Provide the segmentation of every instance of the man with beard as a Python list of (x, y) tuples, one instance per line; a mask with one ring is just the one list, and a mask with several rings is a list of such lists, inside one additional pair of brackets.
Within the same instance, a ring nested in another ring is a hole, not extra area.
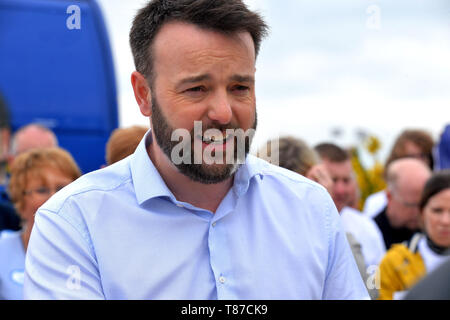
[(367, 299), (368, 295), (360, 276), (332, 201), (323, 187), (296, 174), (271, 165), (250, 155), (246, 157), (250, 146), (252, 130), (256, 128), (255, 63), (261, 40), (267, 32), (267, 27), (261, 17), (248, 9), (241, 0), (154, 0), (141, 10), (134, 20), (129, 39), (137, 68), (131, 77), (136, 100), (143, 115), (150, 118), (151, 129), (131, 156), (102, 170), (86, 175), (57, 194), (38, 211), (28, 251), (24, 289), (26, 298), (71, 299)]

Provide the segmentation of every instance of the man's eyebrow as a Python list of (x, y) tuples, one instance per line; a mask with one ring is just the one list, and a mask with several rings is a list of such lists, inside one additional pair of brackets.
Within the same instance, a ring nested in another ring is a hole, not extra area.
[(232, 81), (241, 82), (252, 83), (252, 85), (255, 81), (254, 77), (249, 75), (234, 75), (230, 78)]
[[(180, 87), (187, 84), (191, 84), (207, 80), (211, 80), (212, 76), (209, 74), (201, 74), (203, 75), (194, 76), (185, 78), (179, 81), (176, 86), (179, 88)], [(231, 76), (229, 80), (239, 82), (249, 83), (253, 84), (255, 81), (254, 77), (249, 75), (236, 75), (238, 74)]]
[(181, 80), (177, 83), (177, 88), (186, 84), (190, 84), (203, 81), (206, 80), (210, 80), (211, 78), (212, 77), (208, 74), (201, 74), (203, 75), (194, 76), (185, 78)]

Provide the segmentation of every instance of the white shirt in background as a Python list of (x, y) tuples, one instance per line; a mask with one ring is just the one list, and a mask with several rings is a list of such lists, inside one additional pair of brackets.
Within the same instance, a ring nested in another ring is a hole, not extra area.
[(341, 210), (340, 214), (343, 226), (345, 231), (351, 233), (362, 246), (362, 251), (367, 267), (379, 264), (386, 251), (382, 235), (380, 231), (373, 220), (364, 215), (358, 210), (349, 207), (345, 207)]
[(419, 251), (421, 255), (424, 262), (427, 274), (431, 273), (433, 271), (449, 258), (449, 256), (444, 255), (440, 255), (432, 251), (429, 247), (425, 236), (423, 236), (419, 241), (418, 248), (419, 246)]
[(366, 216), (370, 218), (373, 218), (385, 208), (387, 204), (387, 198), (385, 190), (383, 190), (369, 196), (366, 200), (364, 206), (363, 211), (362, 213)]

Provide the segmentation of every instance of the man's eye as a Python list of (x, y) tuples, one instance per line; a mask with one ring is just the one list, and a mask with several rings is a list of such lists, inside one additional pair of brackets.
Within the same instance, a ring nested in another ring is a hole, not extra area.
[(41, 188), (37, 188), (36, 191), (37, 193), (42, 194), (48, 194), (50, 192), (49, 188), (45, 187), (39, 187)]
[(250, 90), (249, 86), (237, 85), (233, 87), (232, 88), (233, 95), (234, 94), (238, 96), (247, 96)]
[(185, 94), (189, 97), (192, 98), (198, 98), (203, 97), (206, 91), (207, 91), (205, 87), (203, 86), (196, 86), (198, 87), (193, 87), (185, 90), (184, 93)]
[(443, 209), (439, 207), (433, 207), (435, 208), (431, 208), (431, 211), (436, 214), (439, 214), (443, 212)]
[(241, 91), (248, 91), (250, 88), (246, 86), (238, 85), (239, 86), (235, 86), (234, 89), (234, 90)]
[(205, 91), (205, 88), (200, 86), (196, 87), (190, 88), (185, 91), (189, 92), (201, 92)]

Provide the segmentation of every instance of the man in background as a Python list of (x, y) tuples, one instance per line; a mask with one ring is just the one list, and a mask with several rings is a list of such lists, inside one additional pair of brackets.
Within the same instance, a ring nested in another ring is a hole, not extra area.
[[(436, 162), (433, 156), (434, 143), (432, 135), (428, 132), (420, 129), (408, 129), (401, 132), (401, 133), (396, 139), (388, 156), (384, 167), (386, 176), (387, 169), (392, 162), (398, 159), (405, 158), (414, 158), (423, 161), (432, 171)], [(386, 207), (387, 201), (386, 190), (382, 190), (370, 195), (366, 198), (362, 212), (370, 218), (374, 218), (378, 214)]]
[(12, 138), (12, 142), (10, 146), (10, 150), (7, 150), (5, 157), (5, 169), (3, 182), (0, 185), (0, 230), (20, 230), (20, 219), (15, 210), (6, 191), (8, 182), (6, 167), (6, 164), (11, 164), (16, 156), (24, 152), (35, 148), (50, 147), (54, 147), (58, 145), (58, 141), (56, 135), (49, 129), (37, 123), (32, 123), (19, 128), (14, 134)]
[(14, 157), (24, 152), (35, 148), (54, 147), (58, 146), (58, 140), (56, 136), (53, 131), (46, 127), (40, 124), (36, 123), (31, 123), (20, 128), (15, 132), (12, 139), (11, 148), (11, 153), (13, 157)]
[(346, 231), (352, 234), (361, 245), (367, 267), (378, 265), (382, 258), (385, 252), (381, 235), (377, 227), (372, 220), (364, 216), (357, 210), (351, 207), (354, 202), (357, 188), (357, 184), (349, 153), (337, 145), (330, 143), (323, 143), (318, 145), (314, 148), (319, 155), (323, 164), (332, 178), (333, 184), (331, 195), (342, 219), (343, 224)]
[(386, 191), (387, 199), (387, 205), (374, 219), (379, 228), (382, 233), (386, 249), (387, 251), (394, 244), (409, 240), (414, 234), (420, 230), (419, 209), (419, 204), (421, 196), (425, 183), (431, 175), (431, 169), (423, 161), (413, 158), (403, 158), (391, 162), (387, 169), (387, 187)]
[(20, 220), (9, 200), (6, 192), (7, 170), (11, 128), (9, 112), (6, 103), (0, 93), (0, 231), (7, 229), (10, 230), (19, 230), (20, 226)]
[(6, 175), (7, 157), (9, 153), (9, 147), (11, 130), (9, 110), (8, 109), (6, 103), (1, 94), (0, 95), (0, 185), (4, 184), (6, 179)]

